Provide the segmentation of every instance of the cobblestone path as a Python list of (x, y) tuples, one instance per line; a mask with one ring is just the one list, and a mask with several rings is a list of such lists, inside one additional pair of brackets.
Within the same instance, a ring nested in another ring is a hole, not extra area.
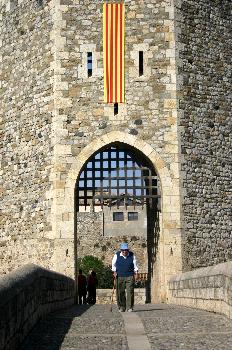
[(144, 305), (136, 305), (134, 313), (119, 313), (115, 305), (111, 313), (108, 305), (80, 306), (74, 306), (67, 309), (52, 313), (39, 323), (30, 334), (22, 345), (21, 350), (92, 350), (96, 349), (101, 350), (146, 350), (144, 349), (171, 350), (181, 349), (186, 350), (228, 350), (232, 349), (232, 322), (225, 317), (220, 315), (199, 310), (162, 304), (157, 305), (149, 304)]

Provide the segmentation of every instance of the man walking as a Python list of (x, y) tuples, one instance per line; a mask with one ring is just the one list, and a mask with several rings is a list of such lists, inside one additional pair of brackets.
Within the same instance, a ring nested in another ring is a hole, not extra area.
[[(137, 278), (138, 274), (138, 268), (136, 258), (133, 252), (129, 251), (128, 243), (122, 243), (120, 246), (120, 250), (114, 256), (112, 260), (112, 270), (114, 274), (114, 278), (116, 279), (117, 299), (118, 307), (120, 312), (126, 312), (124, 311), (132, 312), (134, 305), (134, 282)], [(124, 294), (126, 289), (127, 295)]]

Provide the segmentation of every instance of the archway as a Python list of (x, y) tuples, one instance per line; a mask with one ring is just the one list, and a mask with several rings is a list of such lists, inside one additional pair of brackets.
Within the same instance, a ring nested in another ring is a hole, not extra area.
[[(140, 153), (149, 163), (152, 166), (160, 181), (160, 190), (162, 198), (161, 205), (161, 212), (159, 212), (159, 245), (156, 245), (156, 259), (153, 270), (153, 277), (151, 286), (152, 292), (151, 291), (152, 302), (166, 301), (168, 297), (168, 289), (167, 282), (170, 277), (175, 274), (181, 272), (182, 268), (181, 248), (182, 240), (181, 242), (180, 197), (178, 163), (175, 162), (170, 164), (166, 163), (158, 153), (146, 142), (133, 135), (129, 135), (119, 131), (113, 131), (94, 140), (84, 147), (76, 157), (68, 174), (67, 182), (65, 182), (64, 195), (61, 201), (59, 189), (57, 192), (57, 200), (54, 207), (54, 213), (61, 218), (65, 216), (65, 221), (56, 221), (54, 228), (54, 235), (59, 239), (62, 245), (70, 248), (69, 251), (73, 249), (73, 238), (74, 240), (74, 256), (66, 256), (68, 261), (63, 264), (66, 267), (68, 263), (70, 267), (67, 273), (71, 276), (77, 275), (77, 267), (76, 263), (77, 257), (77, 250), (79, 255), (82, 247), (78, 245), (77, 234), (77, 220), (76, 216), (77, 208), (73, 206), (74, 200), (76, 196), (74, 189), (77, 184), (77, 180), (89, 159), (97, 153), (113, 144), (118, 143), (124, 144), (129, 149), (133, 149), (136, 153)], [(60, 265), (60, 257), (59, 250), (53, 255), (54, 266), (57, 270), (66, 272)], [(110, 257), (112, 257), (113, 251), (109, 251)], [(65, 213), (69, 212), (68, 219)], [(88, 243), (91, 248), (91, 241)], [(104, 249), (108, 250), (107, 245)], [(94, 215), (100, 215), (95, 212)]]
[[(118, 241), (125, 241), (129, 242), (131, 249), (134, 249), (139, 261), (141, 278), (138, 286), (146, 286), (146, 302), (151, 302), (151, 280), (153, 276), (154, 264), (156, 259), (160, 230), (159, 216), (160, 208), (160, 181), (150, 160), (141, 152), (130, 146), (120, 142), (114, 142), (102, 148), (96, 152), (86, 161), (81, 170), (76, 183), (75, 197), (77, 246), (79, 247), (79, 257), (83, 257), (92, 251), (93, 255), (105, 261), (106, 265), (110, 265), (113, 252), (118, 249)], [(92, 247), (87, 243), (91, 241)]]

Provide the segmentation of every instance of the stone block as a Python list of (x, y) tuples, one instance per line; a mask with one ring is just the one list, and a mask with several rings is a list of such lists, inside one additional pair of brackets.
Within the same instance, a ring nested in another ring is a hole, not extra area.
[(177, 101), (174, 99), (165, 99), (164, 102), (164, 108), (167, 109), (176, 109), (177, 107)]

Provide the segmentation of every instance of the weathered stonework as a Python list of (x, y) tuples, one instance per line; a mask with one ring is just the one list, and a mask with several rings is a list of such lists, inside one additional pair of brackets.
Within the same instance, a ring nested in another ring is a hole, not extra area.
[(0, 334), (0, 350), (16, 350), (28, 334), (39, 320), (51, 312), (74, 304), (75, 298), (75, 281), (65, 276), (57, 273), (40, 267), (33, 264), (28, 264), (5, 276), (0, 276), (0, 309), (1, 313)]
[(170, 293), (168, 302), (172, 304), (185, 305), (185, 306), (197, 308), (219, 313), (225, 314), (228, 318), (232, 319), (232, 287), (231, 260), (230, 262), (222, 263), (212, 266), (201, 268), (174, 276), (170, 279), (169, 284)]
[[(112, 301), (112, 290), (110, 289), (97, 289), (96, 298), (96, 303), (99, 304), (110, 304)], [(142, 304), (142, 305), (146, 303), (146, 290), (143, 288), (135, 288), (134, 292), (135, 304)], [(117, 302), (115, 294), (113, 294), (113, 304), (116, 304)]]
[(179, 53), (181, 65), (179, 64), (178, 72), (182, 80), (180, 100), (180, 113), (181, 143), (183, 190), (183, 213), (185, 234), (183, 242), (184, 247), (183, 266), (185, 270), (224, 262), (232, 259), (232, 226), (231, 205), (232, 201), (231, 190), (231, 124), (231, 37), (230, 33), (231, 27), (231, 1), (224, 0), (220, 1), (194, 1), (188, 0), (177, 3)]
[(54, 243), (46, 239), (46, 234), (51, 228), (51, 198), (47, 195), (52, 185), (49, 178), (53, 160), (53, 144), (51, 140), (52, 128), (53, 86), (51, 82), (52, 73), (50, 65), (53, 60), (52, 50), (52, 42), (49, 36), (49, 32), (53, 25), (49, 5), (39, 6), (36, 1), (0, 1), (1, 61), (0, 66), (1, 84), (1, 128), (3, 132), (1, 142), (1, 181), (0, 190), (2, 197), (0, 260), (1, 258), (0, 268), (1, 274), (30, 261), (49, 267)]
[[(76, 182), (82, 168), (91, 156), (101, 148), (118, 141), (142, 152), (156, 170), (161, 186), (161, 212), (159, 218), (159, 231), (152, 282), (152, 299), (165, 301), (168, 291), (167, 282), (171, 276), (185, 269), (229, 259), (231, 255), (228, 189), (230, 176), (226, 149), (230, 149), (227, 130), (228, 99), (222, 96), (228, 90), (226, 54), (228, 23), (226, 16), (218, 2), (190, 1), (159, 0), (155, 1), (126, 1), (125, 104), (119, 104), (119, 113), (115, 116), (113, 105), (103, 103), (102, 1), (63, 0), (23, 1), (0, 0), (1, 63), (0, 68), (2, 100), (1, 115), (1, 126), (3, 130), (1, 174), (2, 212), (2, 229), (0, 245), (1, 274), (28, 262), (33, 262), (74, 277), (77, 268), (75, 260), (86, 251), (96, 254), (109, 264), (114, 251), (118, 249), (121, 238), (114, 240), (99, 235), (100, 226), (96, 220), (93, 228), (77, 221), (74, 211), (74, 193)], [(141, 260), (141, 268), (145, 270), (144, 246), (146, 238), (137, 240), (127, 237), (131, 247)], [(220, 96), (220, 113), (214, 107), (214, 80), (209, 84), (211, 70), (219, 80), (216, 91)], [(205, 66), (210, 42), (217, 57), (225, 59), (224, 66), (212, 56), (209, 67)], [(211, 32), (203, 13), (204, 6), (212, 12), (214, 28)], [(93, 76), (87, 77), (87, 54), (90, 50), (93, 54)], [(138, 53), (144, 50), (144, 76), (139, 76)], [(213, 112), (215, 117), (214, 126), (210, 127), (208, 123)], [(219, 183), (212, 194), (212, 179)], [(213, 216), (221, 224), (206, 222)], [(193, 19), (195, 17), (198, 32), (194, 33)], [(210, 40), (205, 40), (205, 33), (209, 33)], [(210, 138), (204, 141), (205, 130)], [(208, 150), (209, 139), (213, 154)], [(201, 167), (198, 159), (205, 160)], [(186, 61), (195, 58), (194, 64)], [(223, 0), (226, 7), (230, 3)], [(218, 211), (218, 199), (221, 205)]]

